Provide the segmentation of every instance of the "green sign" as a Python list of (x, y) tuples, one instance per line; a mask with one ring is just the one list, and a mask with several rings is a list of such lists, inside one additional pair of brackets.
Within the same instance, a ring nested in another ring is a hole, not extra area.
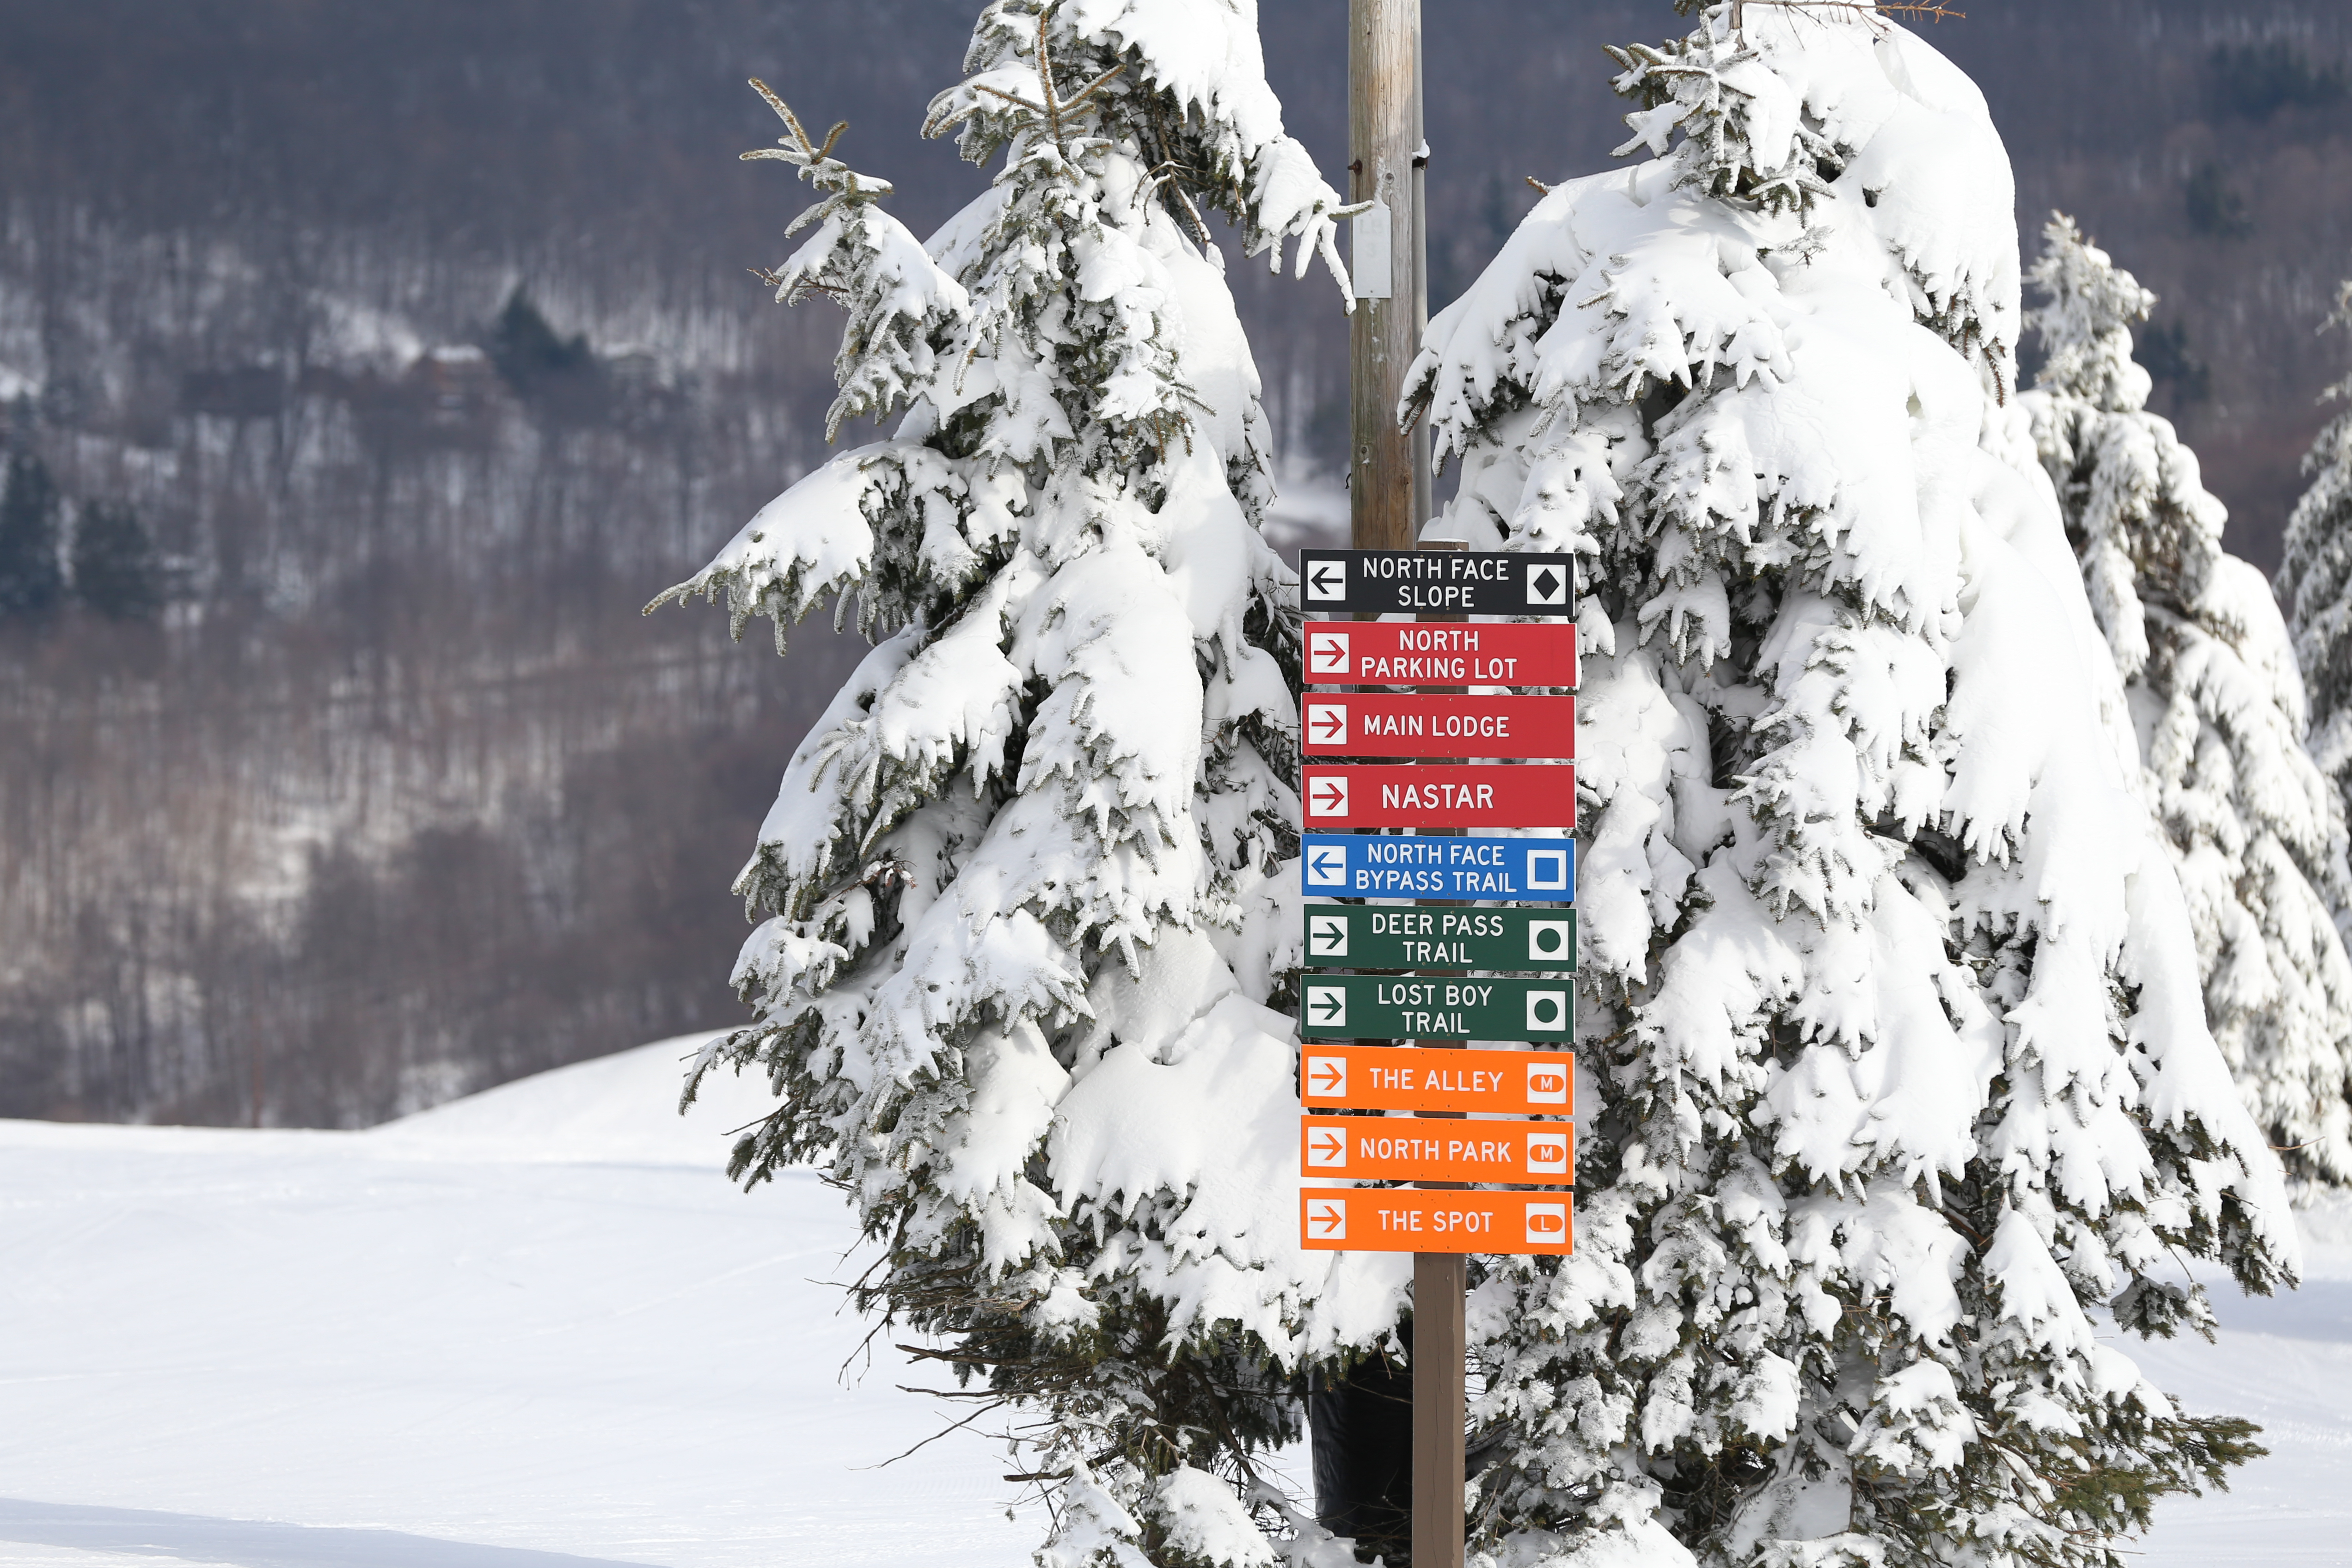
[(1448, 977), (1305, 974), (1300, 979), (1301, 1034), (1307, 1038), (1396, 1038), (1507, 1040), (1565, 1043), (1570, 1038), (1573, 1009), (1571, 984), (1565, 976), (1542, 980)]
[(1310, 969), (1457, 969), (1507, 972), (1573, 971), (1576, 966), (1576, 916), (1572, 910), (1307, 905), (1305, 910), (1304, 965)]

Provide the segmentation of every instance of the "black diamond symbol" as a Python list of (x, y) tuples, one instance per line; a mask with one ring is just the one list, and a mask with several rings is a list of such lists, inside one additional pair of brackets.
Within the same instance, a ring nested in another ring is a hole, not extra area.
[(1559, 568), (1547, 567), (1532, 570), (1528, 576), (1528, 595), (1530, 603), (1546, 604), (1559, 602), (1562, 596), (1564, 585), (1563, 574)]

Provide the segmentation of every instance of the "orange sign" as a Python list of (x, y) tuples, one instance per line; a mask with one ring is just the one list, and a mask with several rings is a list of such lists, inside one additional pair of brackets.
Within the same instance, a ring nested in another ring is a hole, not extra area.
[(1302, 1168), (1307, 1175), (1383, 1180), (1476, 1182), (1551, 1185), (1573, 1185), (1573, 1123), (1559, 1121), (1436, 1121), (1385, 1117), (1308, 1117), (1301, 1121)]
[(1573, 1216), (1571, 1194), (1369, 1188), (1301, 1191), (1301, 1239), (1307, 1249), (1472, 1254), (1572, 1254)]
[(1567, 1115), (1573, 1112), (1572, 1053), (1551, 1049), (1516, 1051), (1309, 1044), (1301, 1052), (1301, 1099), (1307, 1104), (1351, 1109), (1482, 1112), (1510, 1115)]

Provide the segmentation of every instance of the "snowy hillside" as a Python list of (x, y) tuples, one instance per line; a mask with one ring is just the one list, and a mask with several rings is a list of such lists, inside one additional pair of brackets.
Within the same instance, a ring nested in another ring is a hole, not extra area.
[[(0, 1564), (94, 1565), (167, 1561), (277, 1568), (552, 1568), (587, 1563), (1014, 1565), (1037, 1531), (1005, 1521), (1000, 1453), (961, 1433), (888, 1469), (872, 1468), (939, 1429), (936, 1406), (893, 1385), (937, 1381), (879, 1343), (872, 1368), (845, 1385), (839, 1376), (864, 1328), (836, 1311), (849, 1226), (835, 1195), (798, 1172), (747, 1196), (720, 1175), (727, 1132), (755, 1112), (730, 1079), (687, 1120), (670, 1114), (685, 1041), (665, 1042), (517, 1083), (370, 1132), (259, 1132), (0, 1123)], [(532, 1551), (463, 1551), (448, 1542)]]
[[(801, 1563), (1016, 1568), (1038, 1529), (1004, 1519), (1002, 1457), (973, 1434), (956, 1434), (887, 1468), (871, 1468), (938, 1429), (937, 1407), (894, 1386), (937, 1382), (881, 1344), (862, 1379), (837, 1379), (863, 1329), (836, 1311), (848, 1222), (835, 1194), (800, 1173), (747, 1197), (719, 1175), (727, 1134), (761, 1105), (729, 1079), (686, 1120), (668, 1115), (682, 1040), (548, 1073), (362, 1134), (0, 1124), (0, 1565), (113, 1568), (163, 1563), (247, 1568), (771, 1568)], [(2273, 1450), (2228, 1496), (2169, 1505), (2142, 1562), (2153, 1565), (2343, 1563), (2352, 1549), (2352, 1208), (2307, 1217), (2310, 1280), (2296, 1298), (2248, 1304), (2218, 1289), (2223, 1342), (2135, 1349), (2156, 1382), (2196, 1405), (2252, 1415)]]

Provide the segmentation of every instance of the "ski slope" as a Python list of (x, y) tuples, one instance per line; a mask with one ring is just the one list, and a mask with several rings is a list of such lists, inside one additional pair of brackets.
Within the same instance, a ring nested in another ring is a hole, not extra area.
[(684, 1039), (565, 1068), (361, 1134), (0, 1124), (0, 1564), (105, 1566), (170, 1562), (275, 1568), (577, 1568), (615, 1563), (720, 1568), (792, 1563), (1016, 1565), (1038, 1530), (1006, 1521), (1003, 1451), (965, 1432), (885, 1469), (873, 1468), (940, 1428), (937, 1405), (893, 1386), (938, 1381), (881, 1343), (863, 1378), (841, 1379), (864, 1334), (832, 1285), (861, 1266), (841, 1201), (803, 1172), (747, 1195), (722, 1178), (729, 1131), (765, 1107), (730, 1079), (685, 1119), (672, 1113)]
[[(1008, 1520), (1003, 1450), (973, 1432), (953, 1433), (898, 1465), (877, 1466), (941, 1428), (938, 1405), (895, 1387), (940, 1381), (877, 1340), (870, 1367), (844, 1380), (864, 1334), (832, 1286), (861, 1266), (837, 1196), (802, 1173), (745, 1195), (719, 1175), (730, 1131), (761, 1110), (764, 1096), (728, 1080), (687, 1119), (669, 1113), (686, 1040), (662, 1043), (525, 1080), (366, 1133), (254, 1131), (0, 1123), (0, 1565), (46, 1568), (579, 1568), (904, 1564), (1017, 1568), (1042, 1531), (1034, 1512)], [(2352, 1563), (2352, 1208), (2308, 1215), (2310, 1282), (2295, 1298), (2252, 1303), (2221, 1291), (2221, 1342), (2132, 1347), (2161, 1384), (2198, 1408), (2235, 1410), (2263, 1422), (2272, 1450), (2226, 1495), (2168, 1503), (2140, 1562), (2164, 1566)]]

